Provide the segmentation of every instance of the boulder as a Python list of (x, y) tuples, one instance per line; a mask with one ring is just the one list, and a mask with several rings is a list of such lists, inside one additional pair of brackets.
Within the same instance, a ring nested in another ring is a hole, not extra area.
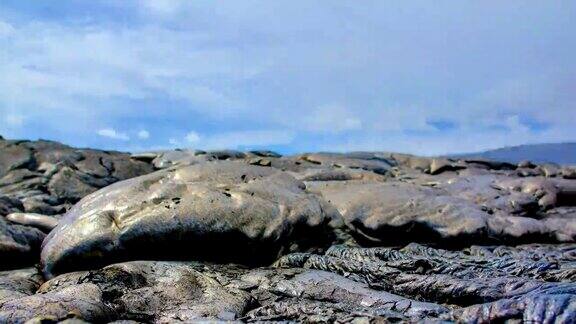
[(5, 271), (0, 271), (0, 305), (1, 305), (10, 300), (33, 295), (44, 281), (40, 271), (35, 268), (24, 268), (26, 269), (21, 269)]
[(6, 219), (14, 223), (24, 225), (31, 226), (49, 232), (57, 226), (59, 219), (56, 217), (39, 214), (31, 213), (12, 213), (8, 215), (7, 214)]
[(448, 171), (456, 171), (461, 170), (466, 168), (466, 166), (446, 159), (434, 158), (436, 159), (432, 159), (432, 161), (430, 165), (429, 173), (433, 175), (435, 175)]
[(15, 298), (0, 304), (0, 322), (21, 323), (41, 316), (58, 320), (73, 316), (91, 322), (107, 322), (117, 320), (132, 320), (151, 323), (191, 322), (197, 320), (233, 320), (241, 316), (251, 303), (250, 295), (237, 289), (224, 287), (216, 279), (196, 270), (194, 265), (176, 262), (137, 261), (111, 265), (102, 269), (84, 272), (76, 272), (62, 275), (46, 282), (39, 289), (39, 294)]
[(50, 208), (55, 205), (74, 203), (86, 195), (117, 181), (134, 177), (151, 172), (153, 168), (150, 164), (132, 159), (129, 154), (124, 153), (92, 150), (88, 149), (78, 150), (59, 143), (48, 141), (14, 141), (0, 140), (0, 195), (5, 195), (22, 200), (36, 196), (49, 195), (51, 200), (58, 203), (43, 204), (47, 200), (29, 202), (26, 210), (30, 212), (40, 212), (48, 214), (53, 214), (61, 212), (61, 208)]
[(314, 154), (305, 154), (298, 157), (298, 159), (315, 164), (320, 165), (325, 168), (336, 168), (357, 169), (369, 171), (379, 174), (385, 175), (389, 172), (392, 166), (390, 162), (372, 155), (362, 154), (356, 154), (352, 153), (348, 154), (324, 153), (316, 153)]
[(45, 234), (40, 230), (36, 228), (15, 224), (5, 219), (5, 216), (0, 216), (0, 261), (0, 269), (13, 268), (27, 263), (29, 264), (37, 260), (40, 246), (42, 241), (45, 237)]
[(310, 242), (316, 247), (329, 243), (331, 239), (329, 225), (338, 223), (338, 213), (316, 195), (306, 192), (304, 184), (286, 173), (272, 168), (251, 166), (241, 162), (224, 162), (207, 163), (158, 171), (154, 173), (114, 184), (86, 197), (71, 209), (43, 243), (42, 260), (45, 273), (49, 275), (91, 266), (138, 258), (152, 258), (191, 257), (229, 262), (256, 263), (272, 262), (280, 253), (293, 249), (305, 249)]
[(0, 216), (4, 216), (10, 213), (22, 211), (24, 208), (20, 200), (16, 199), (6, 196), (0, 196)]
[[(363, 282), (373, 289), (410, 298), (416, 298), (421, 302), (432, 302), (450, 305), (450, 313), (438, 307), (433, 312), (433, 304), (408, 304), (419, 312), (427, 313), (427, 320), (445, 320), (470, 323), (485, 323), (512, 320), (526, 320), (537, 323), (549, 322), (570, 323), (576, 319), (576, 285), (574, 281), (574, 245), (558, 246), (524, 246), (519, 249), (511, 249), (514, 256), (504, 255), (498, 256), (497, 249), (474, 248), (462, 253), (440, 250), (412, 244), (403, 248), (359, 248), (333, 247), (323, 255), (309, 254), (293, 254), (285, 256), (275, 264), (281, 268), (301, 268), (326, 271), (351, 278), (357, 282)], [(341, 301), (353, 299), (361, 290), (357, 289), (334, 299)], [(336, 279), (330, 279), (335, 287), (331, 290), (336, 297), (343, 285)], [(311, 295), (322, 288), (315, 284), (306, 291), (302, 291), (301, 295)], [(529, 254), (531, 250), (539, 251), (541, 255)], [(293, 292), (289, 287), (283, 288), (288, 294)], [(376, 290), (368, 290), (366, 294), (376, 294)], [(378, 300), (375, 295), (372, 301), (377, 306)], [(549, 282), (542, 281), (534, 278), (546, 278)], [(515, 259), (522, 254), (521, 260)]]
[(21, 168), (26, 168), (31, 167), (34, 162), (32, 152), (28, 148), (18, 145), (14, 143), (2, 141), (0, 144), (0, 149), (2, 153), (0, 156), (0, 177), (3, 177), (10, 171)]
[(80, 323), (267, 322), (378, 323), (383, 322), (544, 322), (571, 323), (576, 321), (576, 185), (575, 167), (524, 162), (515, 164), (471, 158), (433, 158), (383, 152), (319, 153), (284, 156), (265, 150), (251, 152), (180, 150), (135, 154), (75, 148), (49, 141), (14, 141), (0, 140), (0, 323)]
[(359, 181), (318, 181), (308, 184), (309, 190), (320, 194), (338, 209), (347, 225), (359, 239), (367, 240), (373, 244), (391, 244), (415, 242), (425, 242), (446, 245), (464, 246), (471, 242), (486, 243), (551, 241), (573, 241), (576, 237), (576, 219), (568, 215), (536, 219), (528, 212), (548, 209), (547, 196), (539, 196), (536, 200), (527, 188), (524, 194), (507, 187), (505, 194), (491, 187), (496, 178), (488, 176), (477, 176), (438, 182), (433, 188), (419, 184), (394, 181), (385, 182)]

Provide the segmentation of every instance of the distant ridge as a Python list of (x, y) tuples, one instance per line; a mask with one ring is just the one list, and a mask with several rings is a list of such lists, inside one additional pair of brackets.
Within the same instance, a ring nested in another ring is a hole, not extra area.
[(534, 144), (514, 146), (474, 153), (451, 155), (454, 157), (474, 157), (516, 163), (524, 160), (528, 160), (537, 163), (576, 164), (576, 143), (550, 143), (548, 144)]

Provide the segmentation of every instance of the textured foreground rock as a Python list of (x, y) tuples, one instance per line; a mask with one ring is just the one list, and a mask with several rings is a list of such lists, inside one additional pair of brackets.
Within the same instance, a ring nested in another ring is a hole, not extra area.
[(5, 281), (0, 273), (0, 287), (8, 281), (7, 290), (19, 292), (0, 302), (0, 321), (20, 323), (34, 318), (60, 320), (74, 317), (93, 322), (125, 320), (158, 323), (187, 322), (194, 319), (239, 320), (248, 322), (269, 321), (348, 322), (355, 320), (409, 322), (425, 320), (471, 322), (500, 322), (508, 320), (535, 322), (573, 323), (576, 319), (576, 265), (576, 245), (526, 245), (515, 247), (474, 246), (460, 251), (450, 251), (411, 244), (403, 248), (369, 248), (334, 246), (323, 254), (298, 253), (285, 256), (278, 260), (273, 268), (256, 268), (226, 264), (195, 262), (136, 261), (111, 265), (101, 269), (62, 274), (41, 285), (35, 295), (32, 291), (42, 282), (36, 270), (15, 271), (10, 279)]
[[(348, 225), (357, 234), (371, 241), (387, 244), (407, 243), (413, 241), (438, 243), (447, 246), (466, 245), (470, 242), (479, 243), (510, 243), (514, 244), (538, 241), (572, 242), (576, 237), (576, 214), (572, 204), (576, 199), (570, 182), (537, 178), (523, 179), (511, 183), (508, 176), (494, 175), (467, 176), (439, 178), (436, 183), (426, 184), (398, 181), (377, 182), (369, 181), (329, 181), (308, 183), (309, 190), (321, 194), (328, 201), (338, 208)], [(566, 192), (565, 209), (552, 209), (562, 205), (558, 198), (559, 192)]]
[(268, 151), (217, 151), (181, 150), (133, 154), (74, 149), (57, 143), (0, 140), (0, 270), (0, 315), (0, 323), (162, 323), (206, 321), (360, 323), (400, 322), (541, 323), (576, 323), (576, 170), (573, 166), (537, 165), (527, 161), (515, 164), (475, 159), (425, 158), (385, 152), (319, 153), (284, 156)]
[(54, 224), (48, 220), (42, 220), (13, 215), (12, 218), (5, 218), (8, 214), (25, 212), (29, 214), (37, 214), (52, 217), (57, 222), (58, 216), (64, 213), (75, 203), (88, 194), (117, 181), (152, 172), (153, 167), (147, 163), (131, 159), (129, 155), (124, 153), (72, 148), (55, 142), (47, 141), (17, 141), (0, 138), (0, 260), (9, 260), (0, 264), (0, 268), (11, 268), (16, 264), (32, 264), (37, 260), (42, 239)]
[[(299, 267), (329, 271), (369, 284), (373, 288), (424, 301), (451, 305), (451, 312), (440, 312), (439, 318), (458, 321), (489, 322), (511, 320), (523, 320), (527, 322), (544, 322), (571, 323), (576, 321), (576, 284), (573, 279), (576, 274), (575, 258), (576, 246), (526, 246), (502, 251), (498, 248), (473, 247), (462, 252), (452, 252), (430, 248), (418, 245), (410, 245), (402, 249), (386, 248), (355, 248), (333, 247), (323, 255), (301, 254), (288, 255), (277, 262), (278, 267)], [(537, 249), (537, 254), (529, 252)]]
[(0, 254), (2, 262), (0, 268), (4, 269), (29, 264), (33, 264), (39, 253), (41, 243), (45, 236), (43, 232), (36, 228), (24, 226), (12, 223), (0, 216)]
[(3, 305), (5, 302), (34, 294), (39, 287), (44, 281), (39, 270), (35, 268), (26, 268), (24, 269), (5, 271), (0, 271), (0, 305)]
[(313, 247), (320, 247), (330, 242), (330, 224), (338, 221), (331, 208), (321, 198), (306, 192), (304, 184), (287, 174), (271, 168), (252, 166), (238, 162), (214, 162), (159, 171), (148, 175), (115, 184), (85, 198), (70, 211), (45, 241), (42, 253), (45, 274), (50, 275), (97, 264), (106, 264), (116, 260), (181, 257), (245, 263), (271, 263), (282, 251), (306, 249), (313, 240)]
[(185, 264), (161, 262), (133, 262), (114, 265), (95, 271), (70, 273), (44, 283), (39, 289), (39, 293), (2, 303), (0, 310), (0, 322), (23, 322), (30, 319), (41, 317), (58, 320), (72, 316), (95, 322), (105, 322), (121, 319), (128, 319), (148, 322), (165, 323), (203, 319), (212, 319), (233, 320), (246, 311), (251, 303), (250, 295), (237, 289), (223, 287), (218, 281)]

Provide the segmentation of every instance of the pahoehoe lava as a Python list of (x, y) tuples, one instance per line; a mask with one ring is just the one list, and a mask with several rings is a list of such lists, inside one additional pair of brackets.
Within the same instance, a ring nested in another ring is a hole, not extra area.
[(285, 156), (269, 151), (208, 151), (176, 150), (134, 154), (74, 148), (51, 141), (0, 140), (0, 323), (164, 323), (200, 321), (362, 323), (383, 322), (576, 323), (576, 167), (526, 162), (516, 164), (469, 158), (430, 158), (383, 152), (319, 153)]

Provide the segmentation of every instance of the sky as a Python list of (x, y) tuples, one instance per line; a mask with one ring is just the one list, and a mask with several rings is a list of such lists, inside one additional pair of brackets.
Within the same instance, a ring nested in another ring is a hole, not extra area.
[(393, 1), (389, 0), (257, 0), (228, 1), (146, 0), (65, 0), (57, 1), (1, 0), (0, 5), (0, 136), (16, 139), (51, 139), (75, 146), (130, 151), (140, 151), (179, 148), (214, 149), (271, 149), (284, 153), (312, 151), (393, 151), (427, 155), (469, 152), (520, 144), (576, 141), (576, 2), (572, 0)]

